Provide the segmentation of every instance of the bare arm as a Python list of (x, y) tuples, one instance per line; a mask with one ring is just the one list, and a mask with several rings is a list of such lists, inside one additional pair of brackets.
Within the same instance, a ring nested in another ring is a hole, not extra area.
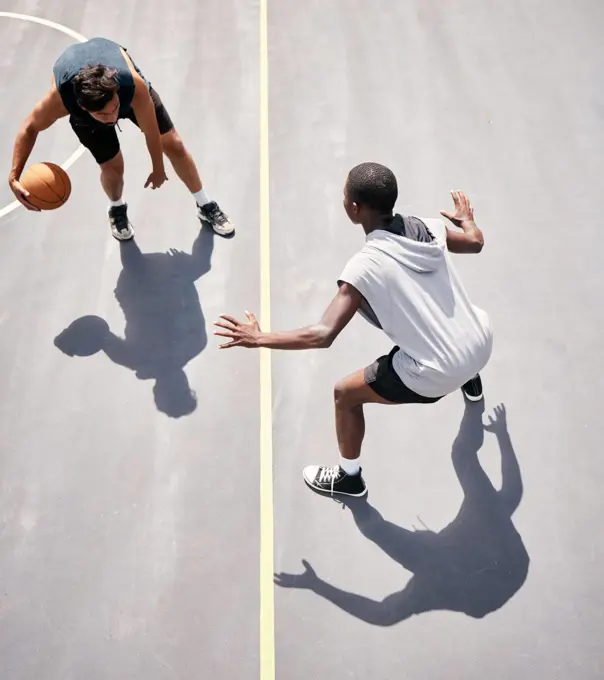
[(484, 244), (483, 234), (474, 221), (473, 210), (468, 198), (460, 191), (455, 192), (451, 192), (455, 207), (455, 213), (441, 210), (441, 214), (451, 221), (455, 226), (462, 229), (462, 232), (452, 230), (447, 227), (447, 246), (450, 251), (454, 253), (480, 253)]
[(235, 346), (252, 347), (256, 348), (261, 347), (285, 350), (299, 350), (325, 348), (329, 347), (350, 321), (361, 305), (362, 297), (359, 291), (349, 284), (343, 284), (325, 311), (319, 322), (295, 330), (283, 332), (263, 333), (260, 329), (258, 323), (253, 315), (246, 313), (250, 322), (246, 324), (242, 324), (232, 317), (225, 315), (220, 317), (229, 323), (216, 322), (215, 325), (225, 330), (221, 332), (215, 331), (216, 335), (230, 338), (231, 342), (220, 345), (221, 349)]
[(33, 149), (39, 133), (49, 128), (59, 119), (68, 115), (58, 91), (54, 84), (43, 98), (39, 100), (30, 113), (23, 122), (17, 134), (14, 145), (12, 164), (9, 176), (9, 185), (17, 198), (24, 206), (31, 210), (39, 210), (27, 202), (28, 193), (19, 182), (20, 177)]
[(127, 54), (122, 51), (131, 72), (134, 81), (135, 91), (132, 102), (132, 107), (141, 130), (145, 136), (146, 143), (152, 164), (152, 172), (145, 186), (153, 182), (153, 188), (159, 187), (166, 180), (161, 138), (154, 105), (146, 83), (137, 72)]
[(135, 93), (133, 98), (132, 105), (137, 120), (144, 135), (154, 171), (160, 172), (164, 172), (164, 165), (163, 154), (159, 129), (155, 111), (155, 107), (145, 82), (138, 75), (135, 79)]

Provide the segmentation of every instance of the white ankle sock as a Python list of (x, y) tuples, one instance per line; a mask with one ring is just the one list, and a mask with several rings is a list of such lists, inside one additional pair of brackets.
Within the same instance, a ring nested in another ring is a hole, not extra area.
[(360, 459), (358, 458), (353, 460), (342, 458), (344, 457), (340, 456), (340, 467), (349, 475), (355, 475), (359, 473), (360, 467)]
[(110, 205), (111, 207), (115, 207), (119, 206), (124, 205), (124, 202), (122, 198), (121, 198), (116, 201), (110, 201)]
[(198, 205), (202, 206), (210, 202), (211, 200), (207, 195), (203, 187), (200, 191), (196, 192), (193, 194), (195, 198)]

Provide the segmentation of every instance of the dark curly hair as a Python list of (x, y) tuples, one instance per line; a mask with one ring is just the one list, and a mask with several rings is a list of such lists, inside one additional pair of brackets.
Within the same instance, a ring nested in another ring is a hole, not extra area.
[(355, 166), (348, 175), (347, 184), (349, 199), (358, 204), (382, 213), (391, 213), (398, 197), (398, 190), (396, 178), (391, 170), (380, 164), (371, 162), (367, 162)]
[(94, 65), (83, 68), (79, 72), (73, 79), (72, 83), (77, 102), (84, 109), (95, 112), (102, 110), (118, 90), (119, 86), (117, 80), (117, 70), (103, 65)]

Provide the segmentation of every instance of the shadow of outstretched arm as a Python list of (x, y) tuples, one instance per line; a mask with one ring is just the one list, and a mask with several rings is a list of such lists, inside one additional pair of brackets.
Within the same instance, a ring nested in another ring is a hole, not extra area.
[[(440, 610), (460, 612), (475, 618), (481, 618), (503, 606), (524, 583), (528, 570), (529, 558), (520, 536), (511, 521), (511, 513), (520, 501), (522, 490), (519, 467), (507, 430), (504, 407), (498, 407), (488, 426), (483, 426), (481, 406), (468, 404), (452, 449), (453, 465), (464, 493), (464, 498), (456, 517), (438, 533), (427, 530), (411, 531), (383, 519), (380, 513), (365, 500), (353, 499), (348, 504), (357, 526), (363, 535), (413, 575), (404, 588), (378, 601), (340, 589), (319, 578), (308, 562), (304, 561), (305, 571), (301, 574), (275, 574), (275, 583), (281, 587), (309, 589), (355, 617), (373, 625), (390, 626), (422, 612)], [(485, 429), (496, 433), (501, 447), (503, 482), (501, 491), (497, 492), (478, 461), (478, 452), (483, 443)]]
[(281, 587), (311, 590), (315, 593), (347, 613), (371, 625), (386, 627), (394, 625), (416, 613), (413, 591), (409, 586), (402, 591), (392, 594), (380, 601), (369, 598), (343, 590), (332, 585), (318, 577), (315, 571), (306, 560), (302, 560), (304, 572), (298, 575), (282, 573), (275, 575), (275, 583)]
[(109, 331), (105, 338), (104, 344), (101, 349), (112, 362), (136, 372), (138, 368), (137, 354), (131, 344), (122, 338)]
[(126, 342), (111, 331), (106, 321), (95, 315), (86, 315), (75, 320), (55, 337), (54, 344), (60, 351), (69, 356), (88, 357), (103, 351), (114, 362), (132, 370), (136, 370), (136, 357)]
[(57, 336), (54, 341), (55, 346), (66, 355), (84, 357), (91, 356), (101, 351), (105, 353), (113, 362), (132, 370), (137, 370), (136, 355), (125, 341), (113, 333), (105, 320), (95, 315), (87, 315), (75, 320)]
[(518, 507), (521, 501), (523, 493), (523, 484), (519, 464), (507, 427), (507, 417), (505, 407), (501, 405), (495, 409), (495, 416), (489, 418), (489, 424), (485, 425), (484, 429), (495, 434), (499, 445), (501, 457), (501, 472), (502, 484), (498, 495), (502, 506), (511, 517)]

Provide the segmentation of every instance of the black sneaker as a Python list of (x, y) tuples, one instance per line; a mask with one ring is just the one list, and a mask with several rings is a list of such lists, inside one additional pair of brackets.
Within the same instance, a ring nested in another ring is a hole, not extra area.
[(210, 224), (216, 233), (223, 236), (230, 235), (234, 230), (234, 226), (215, 201), (212, 201), (202, 206), (197, 205), (199, 219)]
[(127, 203), (120, 206), (110, 206), (108, 210), (108, 214), (112, 235), (118, 240), (123, 241), (131, 239), (134, 235), (134, 232), (127, 216)]
[(306, 467), (303, 471), (303, 476), (306, 483), (315, 490), (332, 494), (340, 494), (357, 497), (364, 496), (367, 492), (367, 488), (361, 474), (361, 469), (357, 475), (349, 475), (338, 465), (331, 467), (311, 465)]
[(461, 387), (464, 394), (467, 399), (474, 402), (479, 401), (483, 398), (483, 390), (480, 375), (477, 375)]

